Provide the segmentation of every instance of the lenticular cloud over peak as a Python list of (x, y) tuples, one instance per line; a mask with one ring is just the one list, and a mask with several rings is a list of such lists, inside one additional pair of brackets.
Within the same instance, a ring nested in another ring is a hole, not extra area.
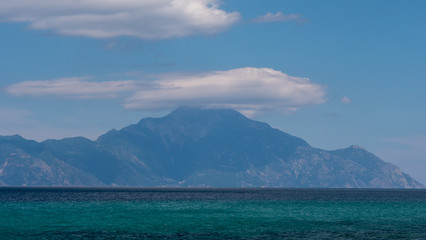
[(0, 21), (21, 22), (28, 22), (30, 28), (38, 30), (50, 30), (63, 35), (78, 36), (97, 38), (108, 38), (122, 36), (130, 36), (145, 39), (163, 39), (181, 37), (199, 34), (215, 34), (227, 29), (240, 19), (240, 14), (236, 12), (227, 12), (219, 8), (220, 0), (91, 0), (75, 0), (71, 1), (63, 0), (1, 0), (0, 5)]
[(149, 89), (142, 89), (138, 91), (131, 97), (125, 101), (124, 106), (129, 109), (171, 109), (181, 105), (194, 106), (221, 107), (232, 108), (244, 112), (251, 112), (278, 109), (284, 112), (294, 111), (303, 106), (324, 103), (326, 94), (324, 86), (312, 83), (309, 79), (297, 77), (289, 76), (279, 71), (269, 68), (259, 68), (247, 67), (224, 71), (214, 71), (196, 74), (190, 74), (168, 75), (160, 76), (158, 80), (154, 81)]
[(100, 81), (96, 81), (88, 77), (64, 78), (41, 81), (30, 81), (18, 83), (5, 88), (7, 93), (17, 97), (25, 96), (42, 97), (51, 97), (71, 99), (96, 99), (113, 98), (120, 99), (126, 109), (147, 110), (169, 110), (183, 105), (188, 106), (218, 108), (232, 108), (249, 115), (262, 111), (274, 110), (286, 113), (296, 111), (299, 107), (324, 103), (326, 94), (325, 86), (313, 83), (308, 78), (294, 77), (270, 68), (245, 67), (223, 71), (213, 71), (197, 73), (186, 73), (164, 74), (148, 77), (155, 80), (138, 79), (134, 80)]

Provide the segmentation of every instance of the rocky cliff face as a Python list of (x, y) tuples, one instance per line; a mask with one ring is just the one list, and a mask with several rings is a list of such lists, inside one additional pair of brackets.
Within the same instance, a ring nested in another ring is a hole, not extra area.
[(224, 187), (357, 187), (392, 188), (419, 188), (423, 186), (394, 165), (385, 162), (363, 149), (356, 146), (334, 151), (327, 151), (311, 147), (303, 140), (272, 128), (265, 123), (253, 121), (233, 110), (209, 110), (183, 107), (162, 118), (148, 118), (120, 130), (112, 130), (93, 141), (81, 137), (58, 140), (50, 140), (40, 143), (23, 139), (18, 136), (0, 137), (0, 185), (74, 185), (97, 186), (101, 185), (114, 186), (201, 186)]

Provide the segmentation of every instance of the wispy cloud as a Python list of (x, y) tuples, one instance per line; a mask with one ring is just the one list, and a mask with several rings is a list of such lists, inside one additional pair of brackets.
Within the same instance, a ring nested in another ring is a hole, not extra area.
[(199, 34), (215, 34), (227, 29), (240, 19), (240, 14), (236, 12), (227, 12), (219, 8), (220, 0), (91, 0), (66, 1), (62, 0), (1, 0), (0, 5), (0, 21), (28, 22), (30, 28), (40, 30), (50, 30), (63, 35), (80, 36), (96, 38), (108, 38), (122, 36), (131, 36), (146, 39), (163, 39), (188, 36)]
[(272, 22), (291, 21), (297, 21), (295, 22), (302, 23), (306, 21), (306, 20), (301, 17), (301, 15), (297, 14), (290, 14), (286, 15), (279, 11), (280, 12), (274, 13), (276, 14), (269, 12), (267, 14), (259, 16), (252, 21), (259, 23)]
[(130, 109), (171, 109), (181, 105), (220, 107), (232, 108), (242, 111), (248, 112), (268, 110), (280, 110), (284, 112), (294, 111), (301, 107), (306, 105), (319, 104), (325, 102), (325, 90), (324, 86), (312, 83), (309, 79), (289, 76), (279, 71), (268, 68), (257, 68), (247, 67), (224, 71), (215, 71), (196, 74), (192, 74), (170, 75), (162, 76), (154, 82), (156, 88), (142, 89), (137, 92), (130, 98), (125, 101), (124, 106)]
[(268, 68), (258, 68), (248, 67), (234, 69), (226, 71), (215, 71), (193, 74), (195, 73), (166, 74), (155, 76), (150, 76), (148, 80), (94, 81), (87, 77), (73, 78), (66, 78), (43, 81), (30, 81), (18, 83), (7, 87), (5, 92), (17, 96), (55, 96), (61, 98), (88, 99), (117, 97), (123, 101), (123, 106), (128, 109), (159, 110), (172, 109), (182, 105), (210, 107), (232, 108), (247, 113), (252, 113), (260, 111), (277, 110), (285, 113), (294, 112), (299, 108), (308, 105), (320, 104), (325, 102), (325, 86), (313, 83), (307, 78), (289, 76), (279, 71)]
[(352, 102), (353, 101), (349, 98), (345, 96), (346, 97), (341, 98), (340, 101), (345, 104), (351, 104)]
[(46, 96), (52, 95), (69, 98), (78, 98), (82, 99), (89, 98), (112, 98), (117, 97), (117, 93), (134, 90), (137, 86), (137, 84), (134, 80), (118, 81), (107, 81), (101, 82), (89, 81), (90, 77), (78, 77), (76, 78), (64, 78), (52, 80), (38, 81), (30, 81), (18, 83), (10, 86), (6, 88), (6, 92), (12, 95), (19, 96), (29, 95), (36, 96)]

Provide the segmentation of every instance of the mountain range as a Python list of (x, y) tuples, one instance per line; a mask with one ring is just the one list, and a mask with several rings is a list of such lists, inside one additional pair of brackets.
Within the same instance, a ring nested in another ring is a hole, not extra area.
[(112, 130), (102, 135), (94, 141), (81, 137), (66, 138), (61, 140), (48, 140), (41, 142), (25, 139), (18, 135), (10, 136), (0, 136), (0, 186), (148, 186), (197, 187), (287, 187), (350, 188), (424, 188), (421, 184), (394, 165), (386, 162), (362, 148), (354, 145), (344, 149), (329, 151), (312, 147), (304, 140), (273, 128), (265, 123), (251, 120), (236, 111), (227, 109), (204, 109), (188, 107), (180, 107), (165, 117), (159, 118), (146, 118), (137, 123), (118, 130)]

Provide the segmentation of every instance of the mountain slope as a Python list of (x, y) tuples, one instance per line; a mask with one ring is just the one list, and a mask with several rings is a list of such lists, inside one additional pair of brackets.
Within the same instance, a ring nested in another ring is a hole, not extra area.
[[(251, 120), (234, 110), (218, 110), (181, 107), (162, 118), (146, 118), (136, 124), (128, 126), (120, 130), (112, 130), (93, 141), (83, 138), (72, 138), (60, 140), (50, 140), (40, 143), (23, 139), (9, 140), (5, 144), (0, 139), (0, 148), (5, 150), (0, 159), (0, 185), (61, 185), (61, 181), (52, 179), (59, 176), (39, 176), (37, 181), (31, 181), (36, 176), (25, 178), (17, 177), (27, 172), (36, 172), (35, 163), (40, 160), (56, 172), (64, 172), (60, 176), (68, 181), (68, 185), (153, 186), (202, 186), (225, 187), (366, 187), (389, 188), (417, 188), (423, 186), (393, 165), (385, 162), (361, 148), (355, 146), (335, 151), (327, 151), (311, 147), (304, 140), (270, 127), (268, 124)], [(6, 169), (12, 162), (21, 162), (21, 166), (28, 166), (28, 171), (24, 169), (11, 171)], [(22, 181), (11, 181), (6, 176), (14, 176)], [(18, 157), (12, 161), (11, 154)], [(80, 181), (71, 180), (71, 175)], [(28, 155), (16, 154), (21, 151)], [(2, 168), (5, 162), (6, 158), (7, 166)]]
[(17, 135), (14, 136), (0, 137), (0, 186), (42, 186), (46, 185), (55, 186), (78, 186), (105, 185), (90, 173), (78, 168), (72, 166), (64, 162), (62, 158), (58, 158), (48, 153), (44, 145), (36, 142), (27, 140)]

